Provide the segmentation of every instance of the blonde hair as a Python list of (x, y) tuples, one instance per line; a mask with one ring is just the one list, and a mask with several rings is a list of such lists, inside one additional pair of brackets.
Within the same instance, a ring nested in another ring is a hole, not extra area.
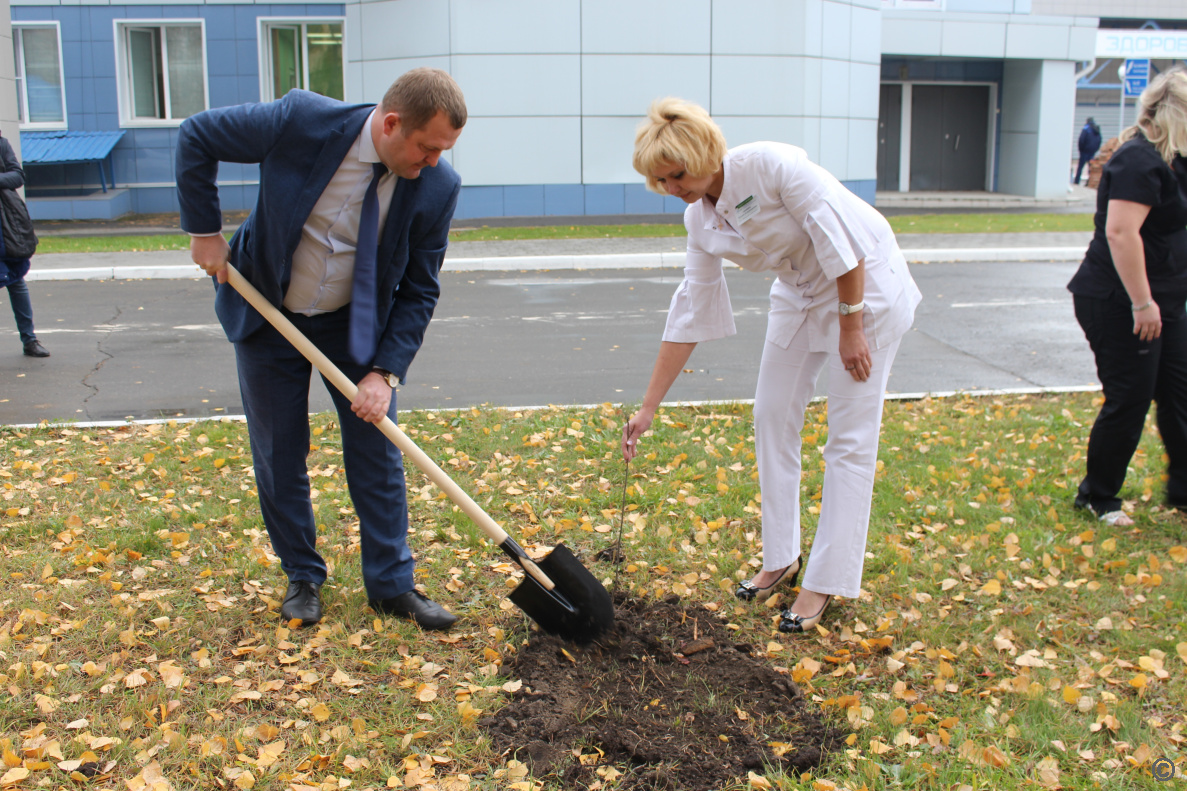
[(1170, 164), (1177, 155), (1187, 156), (1187, 71), (1177, 67), (1157, 76), (1142, 93), (1139, 102), (1139, 109), (1136, 124), (1122, 131), (1120, 138), (1123, 142), (1133, 138), (1139, 131), (1152, 143), (1166, 162)]
[(678, 165), (695, 178), (714, 175), (721, 168), (727, 149), (724, 134), (705, 109), (696, 104), (672, 97), (653, 101), (648, 110), (648, 118), (637, 128), (632, 167), (646, 178), (646, 188), (665, 195), (652, 173), (665, 163)]

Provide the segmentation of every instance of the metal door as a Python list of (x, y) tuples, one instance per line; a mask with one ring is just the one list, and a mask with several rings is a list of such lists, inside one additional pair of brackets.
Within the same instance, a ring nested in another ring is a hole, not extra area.
[(902, 96), (903, 92), (901, 84), (884, 84), (880, 88), (877, 159), (877, 180), (876, 189), (882, 191), (898, 191), (900, 187), (900, 154), (902, 106)]
[(988, 151), (989, 86), (936, 85), (919, 85), (912, 89), (910, 190), (982, 191), (986, 189), (986, 166)]

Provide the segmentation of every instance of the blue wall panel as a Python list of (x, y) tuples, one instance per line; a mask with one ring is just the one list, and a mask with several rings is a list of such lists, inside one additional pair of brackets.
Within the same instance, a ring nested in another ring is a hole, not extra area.
[(495, 217), (504, 216), (503, 186), (467, 186), (463, 185), (455, 214), (455, 218)]
[(841, 183), (856, 195), (872, 205), (875, 205), (876, 184), (876, 180), (846, 180)]
[(618, 184), (593, 184), (584, 186), (585, 198), (585, 213), (592, 215), (622, 214), (625, 210), (624, 185)]
[(627, 184), (624, 190), (624, 209), (627, 214), (655, 214), (664, 212), (664, 198), (658, 194), (650, 191), (642, 184)]
[(231, 40), (210, 40), (207, 42), (208, 74), (209, 78), (228, 76), (234, 76), (238, 74), (237, 57), (238, 43)]
[(585, 214), (584, 201), (584, 189), (582, 184), (550, 184), (544, 186), (544, 214), (552, 216), (568, 216)]
[(539, 216), (544, 214), (544, 185), (530, 185), (526, 186), (504, 186), (504, 216)]

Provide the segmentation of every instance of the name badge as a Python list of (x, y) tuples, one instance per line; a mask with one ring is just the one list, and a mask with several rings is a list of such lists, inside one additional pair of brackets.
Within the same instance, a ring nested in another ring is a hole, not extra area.
[(735, 206), (735, 220), (740, 226), (759, 213), (760, 207), (755, 197), (752, 195), (743, 200)]

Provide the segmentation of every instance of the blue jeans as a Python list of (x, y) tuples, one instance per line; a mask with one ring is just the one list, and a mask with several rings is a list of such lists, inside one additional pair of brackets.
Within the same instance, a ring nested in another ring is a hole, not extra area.
[(12, 282), (7, 287), (10, 301), (20, 338), (23, 344), (36, 340), (34, 328), (32, 307), (27, 284), (23, 278)]
[[(311, 501), (306, 459), (310, 448), (308, 398), (312, 365), (271, 326), (266, 326), (235, 346), (241, 393), (247, 420), (260, 507), (273, 547), (289, 580), (323, 583), (328, 569), (317, 549), (317, 529)], [(362, 576), (369, 599), (389, 599), (414, 589), (414, 561), (407, 543), (408, 515), (402, 454), (377, 427), (357, 417), (350, 409), (350, 401), (327, 382), (337, 410), (342, 438), (344, 466), (351, 499), (360, 522)], [(354, 363), (347, 354), (348, 307), (331, 313), (309, 317), (285, 311), (285, 315), (355, 383), (371, 371), (370, 367)], [(396, 402), (394, 392), (388, 416), (396, 420)]]

